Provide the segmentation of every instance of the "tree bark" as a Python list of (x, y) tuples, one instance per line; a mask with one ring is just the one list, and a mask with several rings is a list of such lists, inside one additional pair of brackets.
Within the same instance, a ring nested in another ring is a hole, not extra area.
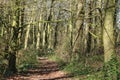
[[(41, 23), (39, 22), (38, 28), (37, 37), (36, 49), (39, 49), (40, 47), (40, 35), (41, 27)], [(40, 22), (42, 20), (41, 17), (43, 16), (40, 15)]]
[(106, 3), (106, 10), (104, 23), (103, 38), (104, 53), (104, 60), (105, 64), (104, 67), (104, 71), (105, 75), (104, 73), (104, 79), (107, 80), (117, 80), (117, 64), (115, 63), (117, 63), (115, 51), (115, 47), (114, 32), (114, 19), (115, 7), (109, 7), (115, 5), (115, 0), (108, 0)]
[(30, 24), (28, 24), (26, 33), (24, 45), (24, 49), (27, 49), (28, 43), (29, 34), (30, 30)]
[(9, 72), (10, 70), (10, 74), (16, 73), (17, 72), (16, 63), (16, 52), (14, 51), (15, 52), (11, 52), (10, 51), (9, 56), (8, 69)]
[[(115, 52), (114, 45), (115, 45), (114, 38), (114, 27), (113, 29), (114, 25), (114, 16), (115, 8), (108, 8), (106, 11), (104, 25), (104, 26), (103, 30), (104, 28), (103, 33), (103, 40), (104, 50), (104, 54), (105, 62), (107, 62), (111, 60), (112, 59), (112, 55), (116, 53)], [(115, 1), (113, 0), (109, 0), (108, 4), (109, 4), (110, 7), (112, 5), (115, 4)]]

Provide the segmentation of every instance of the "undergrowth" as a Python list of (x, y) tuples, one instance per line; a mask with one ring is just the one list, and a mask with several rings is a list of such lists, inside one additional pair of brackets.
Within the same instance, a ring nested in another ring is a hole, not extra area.
[[(79, 60), (73, 60), (69, 62), (65, 62), (67, 61), (61, 58), (61, 57), (54, 53), (54, 54), (48, 56), (49, 59), (55, 61), (59, 64), (60, 69), (61, 69), (71, 75), (77, 77), (79, 77), (79, 80), (104, 80), (104, 70), (103, 72), (104, 68), (104, 56), (102, 55), (96, 55), (90, 56), (84, 57), (86, 56), (81, 56)], [(120, 66), (120, 57), (116, 58), (118, 59), (118, 64), (116, 65)], [(118, 70), (119, 71), (118, 74), (118, 80), (120, 80), (119, 75), (120, 77), (120, 71)]]
[(8, 64), (7, 60), (5, 56), (7, 53), (5, 51), (6, 43), (4, 38), (2, 37), (0, 37), (0, 76), (2, 76), (5, 70), (8, 65)]
[(24, 71), (30, 68), (34, 68), (37, 63), (38, 63), (37, 60), (37, 55), (36, 57), (37, 52), (31, 49), (32, 50), (22, 50), (18, 53), (17, 58), (17, 63), (18, 71)]
[[(74, 60), (69, 62), (65, 62), (64, 59), (60, 59), (62, 58), (54, 54), (53, 55), (49, 55), (49, 59), (55, 61), (59, 64), (60, 69), (61, 69), (71, 75), (77, 77), (79, 77), (80, 80), (104, 80), (102, 79), (103, 77), (103, 73), (100, 71), (102, 71), (103, 61), (103, 55), (97, 55), (85, 57), (82, 56), (79, 60)], [(81, 76), (86, 76), (83, 78), (81, 78)]]

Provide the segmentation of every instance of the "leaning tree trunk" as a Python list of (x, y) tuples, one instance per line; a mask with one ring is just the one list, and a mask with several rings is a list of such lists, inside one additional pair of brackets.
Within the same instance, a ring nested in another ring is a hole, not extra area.
[(79, 50), (81, 45), (80, 44), (81, 40), (80, 42), (81, 38), (80, 35), (81, 31), (82, 27), (81, 29), (83, 22), (83, 17), (81, 17), (81, 12), (83, 7), (83, 3), (82, 0), (80, 0), (78, 3), (76, 17), (77, 18), (76, 21), (75, 25), (76, 27), (78, 32), (75, 34), (78, 34), (74, 37), (73, 46), (73, 54), (74, 52), (77, 56), (78, 53), (77, 53)]

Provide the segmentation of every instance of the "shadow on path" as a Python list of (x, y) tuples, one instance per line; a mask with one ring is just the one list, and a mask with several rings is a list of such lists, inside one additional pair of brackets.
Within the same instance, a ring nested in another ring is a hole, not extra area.
[(4, 80), (72, 80), (71, 77), (73, 77), (68, 75), (64, 72), (59, 70), (58, 64), (56, 62), (48, 60), (49, 59), (45, 58), (40, 57), (39, 60), (39, 65), (34, 69), (30, 69), (27, 71), (22, 72), (16, 75), (10, 77)]

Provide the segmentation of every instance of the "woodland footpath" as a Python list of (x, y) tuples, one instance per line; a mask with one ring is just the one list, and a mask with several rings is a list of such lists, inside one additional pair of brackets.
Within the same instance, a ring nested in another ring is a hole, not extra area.
[(7, 80), (120, 80), (120, 0), (0, 0), (0, 79)]

